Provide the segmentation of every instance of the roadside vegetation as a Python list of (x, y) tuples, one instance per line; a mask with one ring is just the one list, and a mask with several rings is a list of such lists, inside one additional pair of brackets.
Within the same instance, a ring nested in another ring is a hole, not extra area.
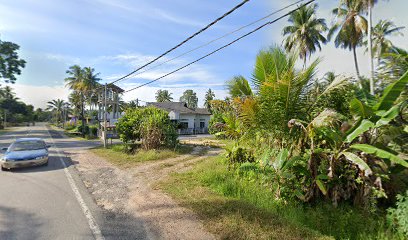
[[(209, 105), (213, 114), (210, 124), (210, 132), (220, 139), (229, 139), (233, 143), (224, 146), (225, 155), (218, 158), (210, 158), (187, 173), (175, 174), (160, 185), (168, 192), (180, 200), (183, 205), (193, 208), (204, 220), (209, 229), (226, 239), (297, 239), (329, 237), (337, 239), (404, 239), (408, 237), (407, 227), (408, 151), (408, 97), (408, 60), (406, 51), (394, 46), (387, 37), (398, 34), (402, 27), (397, 27), (390, 21), (382, 20), (374, 28), (366, 18), (367, 10), (372, 8), (374, 1), (340, 0), (339, 7), (333, 10), (336, 20), (332, 26), (327, 25), (325, 19), (317, 18), (316, 13), (317, 5), (306, 6), (290, 15), (288, 26), (283, 29), (285, 39), (283, 48), (276, 46), (261, 50), (255, 60), (254, 70), (249, 80), (244, 76), (235, 76), (226, 83), (230, 95), (224, 100), (212, 100)], [(356, 73), (355, 77), (345, 76), (330, 72), (319, 78), (317, 74), (321, 59), (309, 60), (311, 55), (333, 39), (335, 46), (352, 51)], [(370, 58), (376, 60), (375, 73), (366, 78), (360, 73), (358, 60), (355, 53), (356, 48), (363, 46), (375, 49)], [(368, 28), (373, 28), (372, 36), (367, 34)]]
[(116, 125), (119, 136), (123, 144), (113, 145), (107, 149), (101, 148), (93, 149), (93, 152), (105, 158), (116, 165), (128, 167), (141, 162), (157, 160), (162, 160), (175, 157), (192, 152), (193, 146), (179, 143), (175, 124), (171, 122), (166, 111), (152, 107), (144, 108), (129, 108)]
[(167, 148), (159, 149), (155, 149), (145, 150), (140, 148), (130, 151), (125, 144), (114, 144), (114, 145), (108, 146), (108, 148), (99, 147), (97, 148), (91, 149), (92, 152), (114, 164), (120, 167), (131, 167), (147, 161), (163, 160), (171, 158), (175, 158), (182, 155), (191, 153), (194, 147), (190, 145), (180, 145), (174, 149), (165, 149)]

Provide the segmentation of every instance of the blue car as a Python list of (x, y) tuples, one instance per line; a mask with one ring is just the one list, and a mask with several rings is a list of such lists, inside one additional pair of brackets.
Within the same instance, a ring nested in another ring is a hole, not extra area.
[(1, 170), (8, 170), (14, 168), (31, 166), (44, 165), (48, 165), (48, 159), (49, 155), (48, 150), (49, 146), (46, 145), (45, 141), (40, 138), (20, 138), (14, 142), (7, 148), (2, 148), (5, 152), (4, 155), (0, 161)]

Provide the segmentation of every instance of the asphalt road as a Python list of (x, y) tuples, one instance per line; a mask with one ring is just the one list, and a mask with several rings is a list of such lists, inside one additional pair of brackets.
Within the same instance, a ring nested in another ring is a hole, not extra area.
[(64, 151), (71, 149), (87, 148), (101, 144), (95, 141), (84, 141), (65, 138), (56, 130), (47, 129), (44, 123), (36, 126), (15, 128), (0, 137), (0, 148), (7, 147), (15, 138), (28, 137), (43, 137), (47, 143), (51, 145), (49, 164), (45, 166), (17, 169), (0, 173), (0, 240), (14, 239), (18, 240), (51, 239), (55, 240), (60, 239), (150, 239), (142, 221), (132, 216), (121, 213), (107, 212), (99, 208), (95, 203), (80, 179), (77, 172), (69, 158), (65, 156)]

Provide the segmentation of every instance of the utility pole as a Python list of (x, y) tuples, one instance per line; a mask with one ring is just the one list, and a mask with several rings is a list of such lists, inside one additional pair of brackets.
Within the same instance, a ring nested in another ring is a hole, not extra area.
[(107, 138), (106, 140), (107, 134), (106, 128), (107, 122), (107, 115), (106, 117), (107, 111), (107, 85), (105, 82), (104, 95), (104, 99), (103, 118), (103, 132), (104, 148), (108, 147), (107, 146)]

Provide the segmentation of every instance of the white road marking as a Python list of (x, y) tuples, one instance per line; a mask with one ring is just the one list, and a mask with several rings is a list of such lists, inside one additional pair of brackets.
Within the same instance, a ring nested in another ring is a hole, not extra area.
[[(64, 168), (64, 172), (66, 176), (72, 190), (88, 222), (90, 228), (95, 239), (98, 240), (104, 240), (104, 238), (98, 225), (95, 220), (86, 204), (81, 195), (78, 188), (77, 187), (74, 180), (67, 167), (67, 166), (64, 161), (61, 157), (61, 153), (57, 147), (55, 147), (56, 150), (58, 154), (58, 157)], [(55, 146), (55, 142), (48, 130), (46, 127), (47, 132), (54, 146)]]

